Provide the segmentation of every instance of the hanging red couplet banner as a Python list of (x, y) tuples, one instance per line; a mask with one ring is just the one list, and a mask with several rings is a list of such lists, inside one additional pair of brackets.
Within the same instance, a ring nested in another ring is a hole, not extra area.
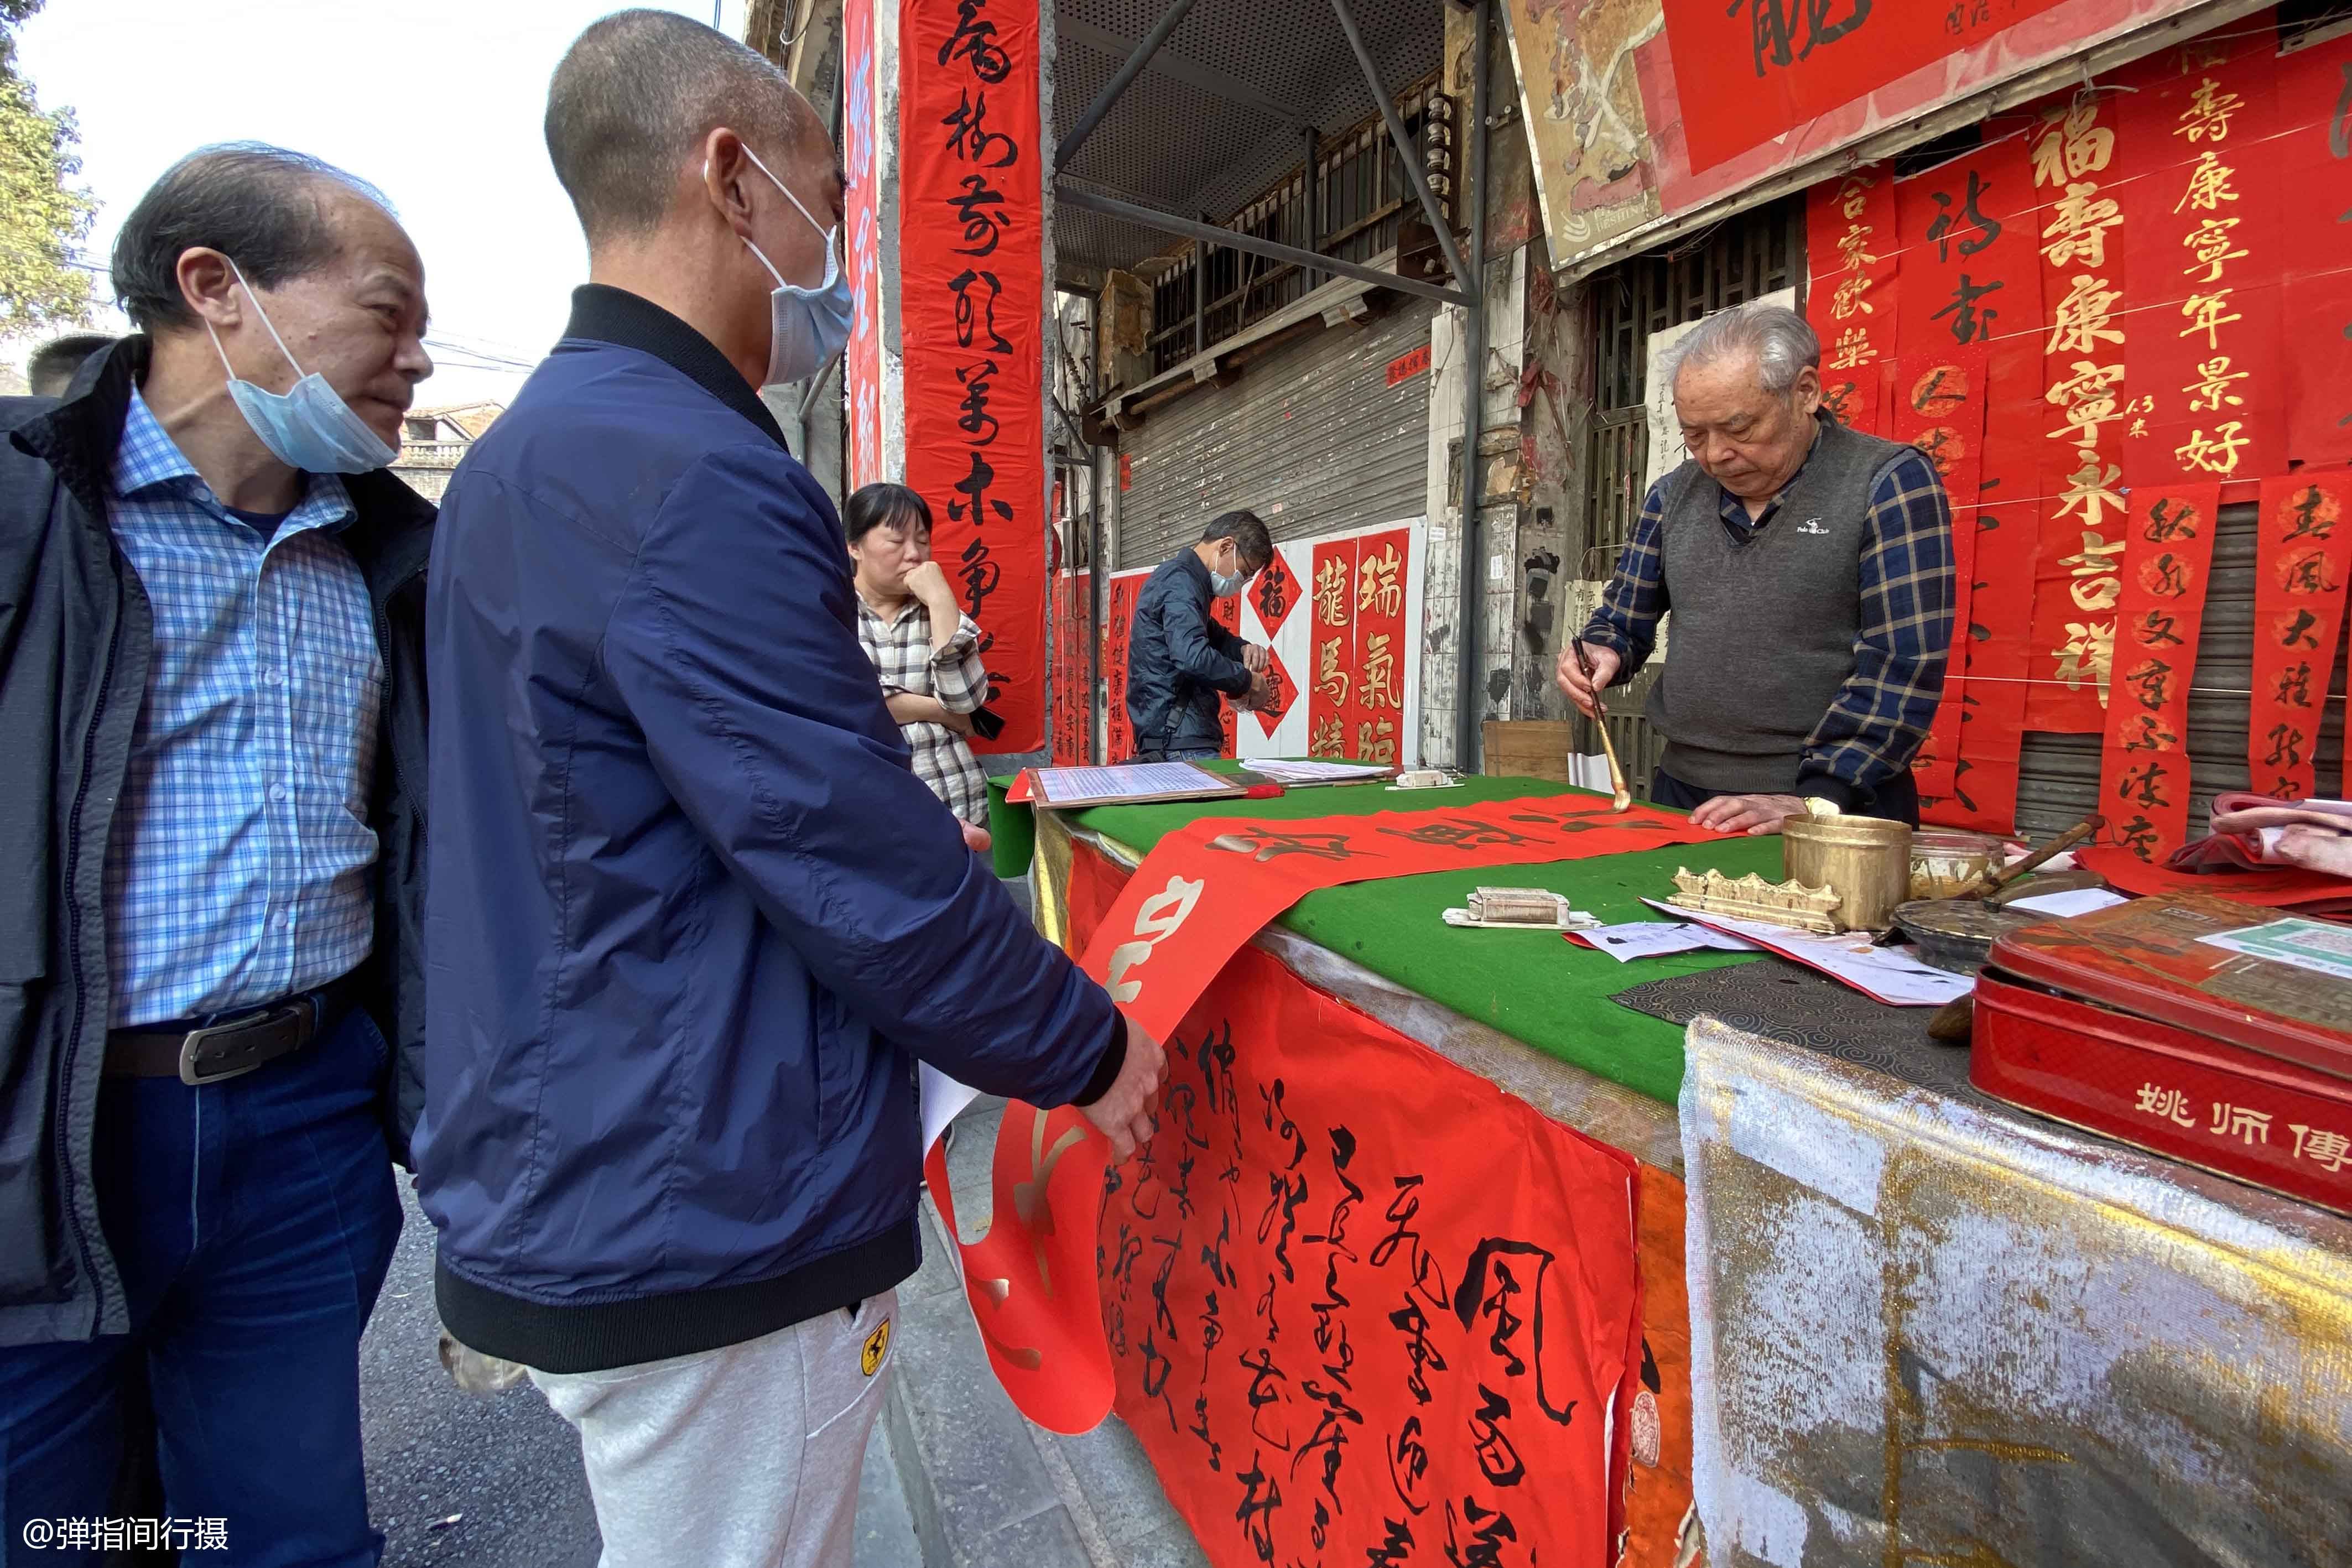
[(1643, 1344), (1634, 1249), (1636, 1164), (1297, 979), (1265, 953), (1244, 951), (1169, 1037), (1170, 1080), (1154, 1137), (1136, 1161), (1112, 1171), (1095, 1238), (1118, 1408), (1210, 1562), (1221, 1568), (1297, 1563), (1612, 1563), (1621, 1533)]
[(2108, 724), (2103, 745), (2100, 790), (2111, 842), (2145, 859), (2161, 859), (2186, 840), (2191, 769), (2186, 743), (2189, 685), (2196, 664), (2214, 544), (2221, 486), (2214, 484), (2142, 487), (2133, 491), (2126, 528)]
[[(1221, 753), (1224, 758), (1237, 757), (1237, 714), (1232, 699), (1228, 697), (1220, 703)], [(1237, 597), (1219, 597), (1211, 601), (1211, 615), (1215, 623), (1230, 633), (1239, 636), (1241, 629), (1239, 601)]]
[(1355, 577), (1360, 539), (1351, 538), (1314, 545), (1307, 590), (1309, 668), (1305, 679), (1308, 701), (1308, 755), (1317, 758), (1343, 758), (1349, 754), (1349, 718), (1360, 711), (1356, 693)]
[(1256, 613), (1267, 652), (1266, 675), (1271, 695), (1269, 702), (1252, 711), (1262, 736), (1272, 738), (1298, 695), (1296, 681), (1276, 646), (1282, 628), (1296, 607), (1300, 592), (1299, 584), (1282, 549), (1277, 549), (1265, 568), (1244, 592)]
[(2293, 351), (2284, 357), (2287, 455), (2306, 465), (2352, 460), (2352, 267), (2347, 267), (2344, 214), (2352, 211), (2352, 36), (2341, 36), (2297, 51), (2277, 60), (2277, 97), (2282, 103), (2283, 134), (2263, 152), (2276, 165), (2283, 193), (2280, 242), (2284, 264), (2284, 316), (2294, 332)]
[(1352, 593), (1356, 660), (1351, 703), (1343, 723), (1349, 756), (1363, 761), (1394, 765), (1399, 759), (1407, 668), (1412, 647), (1404, 615), (1410, 531), (1402, 528), (1360, 538)]
[(1048, 299), (1044, 271), (1043, 185), (1047, 157), (1040, 143), (1039, 9), (1003, 0), (898, 0), (900, 50), (899, 258), (908, 485), (931, 499), (935, 515), (934, 552), (982, 633), (980, 650), (991, 677), (991, 706), (1005, 723), (996, 739), (973, 741), (976, 751), (1032, 752), (1045, 745), (1044, 632), (1048, 483), (1044, 425), (1044, 335)]
[(849, 481), (853, 489), (886, 479), (881, 425), (883, 364), (879, 316), (882, 281), (879, 231), (879, 182), (877, 178), (874, 0), (845, 0), (842, 15), (842, 151), (847, 186), (842, 261), (855, 293), (855, 313), (844, 366)]
[(1943, 695), (1927, 739), (1913, 761), (1923, 815), (1939, 822), (1952, 814), (1960, 726), (1966, 702), (1963, 643), (1975, 564), (1975, 516), (1986, 412), (1985, 382), (1988, 356), (1983, 345), (1970, 345), (1945, 353), (1904, 356), (1897, 361), (1891, 437), (1917, 446), (1936, 467), (1949, 499), (1953, 518), (1955, 650), (1963, 657), (1948, 659)]
[(1052, 698), (1052, 761), (1056, 767), (1091, 763), (1092, 682), (1089, 622), (1092, 575), (1075, 571), (1057, 572), (1054, 579), (1055, 679)]
[[(1132, 1021), (1162, 1041), (1175, 1038), (1188, 1013), (1232, 957), (1271, 919), (1315, 888), (1436, 871), (1549, 862), (1719, 839), (1685, 818), (1643, 807), (1615, 814), (1601, 798), (1578, 793), (1422, 812), (1394, 812), (1270, 822), (1228, 818), (1198, 820), (1165, 836), (1132, 876), (1086, 946), (1080, 967), (1102, 983)], [(964, 1285), (994, 1372), (1029, 1418), (1060, 1432), (1090, 1430), (1111, 1407), (1114, 1381), (1087, 1247), (1099, 1207), (1108, 1143), (1075, 1107), (1042, 1111), (1012, 1103), (996, 1145), (992, 1224), (984, 1240), (962, 1248)], [(926, 1158), (927, 1180), (953, 1224), (944, 1153), (935, 1145)]]
[(1864, 434), (1885, 435), (1887, 423), (1882, 388), (1887, 363), (1874, 362), (1822, 371), (1822, 406), (1840, 423)]
[(1134, 616), (1138, 599), (1149, 574), (1140, 572), (1113, 577), (1109, 581), (1104, 633), (1103, 672), (1107, 695), (1107, 757), (1112, 764), (1127, 762), (1135, 756), (1136, 747), (1126, 697)]
[(2321, 720), (2343, 623), (2347, 570), (2352, 569), (2352, 474), (2339, 471), (2268, 479), (2262, 486), (2257, 546), (2252, 690), (2248, 741), (2249, 778), (2255, 791), (2284, 800), (2303, 800), (2312, 795)]
[(2146, 330), (2126, 309), (2123, 192), (2138, 162), (2121, 135), (2113, 99), (2081, 92), (2056, 102), (2028, 133), (2035, 188), (2047, 205), (2037, 213), (2045, 308), (2043, 448), (2037, 495), (2045, 497), (2036, 573), (2035, 609), (2026, 728), (2066, 733), (2103, 732), (2116, 631), (2125, 508), (2122, 458), (2126, 430), (2126, 324), (2136, 335)]
[[(1895, 186), (1890, 164), (1860, 167), (1812, 187), (1807, 197), (1807, 250), (1811, 267), (1806, 296), (1806, 315), (1822, 340), (1823, 382), (1851, 380), (1847, 372), (1893, 359), (1897, 347), (1896, 297), (1898, 250)], [(1851, 402), (1837, 416), (1852, 428), (1875, 434), (1879, 410)]]
[[(2274, 36), (2267, 29), (2250, 29), (2244, 37), (2194, 40), (2140, 62), (2116, 103), (2121, 132), (2138, 170), (2122, 234), (2128, 255), (2132, 348), (2126, 382), (2125, 477), (2130, 486), (2245, 479), (2284, 470), (2287, 448), (2281, 358), (2280, 162), (2273, 144), (2281, 120)], [(2069, 193), (2054, 204), (2053, 227), (2081, 236), (2112, 207), (2081, 202)]]

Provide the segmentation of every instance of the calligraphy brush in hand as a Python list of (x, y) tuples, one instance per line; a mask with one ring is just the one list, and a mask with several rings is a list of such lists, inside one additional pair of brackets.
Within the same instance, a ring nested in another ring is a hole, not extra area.
[[(1603, 716), (1593, 719), (1601, 734), (1613, 792), (1612, 810), (1619, 813), (1629, 810), (1633, 801)], [(1580, 639), (1572, 639), (1571, 643), (1580, 667), (1589, 683), (1594, 683), (1593, 691), (1596, 707), (1600, 704), (1601, 696), (1592, 663)]]

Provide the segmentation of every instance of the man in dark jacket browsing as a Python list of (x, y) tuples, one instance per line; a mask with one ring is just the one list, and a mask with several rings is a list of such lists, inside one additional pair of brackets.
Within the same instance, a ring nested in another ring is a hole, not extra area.
[(817, 372), (844, 342), (851, 309), (836, 243), (845, 191), (837, 160), (814, 111), (759, 54), (677, 14), (633, 10), (591, 26), (555, 71), (545, 123), (551, 160), (583, 223), (592, 268), (562, 340), (452, 479), (428, 589), (436, 812), (429, 870), (430, 1073), (419, 1143), (423, 1205), (439, 1230), (437, 1301), (449, 1332), (475, 1350), (521, 1364), (579, 1434), (609, 1566), (847, 1564), (859, 1464), (887, 1372), (895, 1286), (918, 1267), (917, 1058), (980, 1090), (1085, 1109), (1125, 1158), (1161, 1073), (1161, 1049), (1025, 921), (911, 764), (861, 644), (841, 524), (757, 394)]
[(401, 1228), (388, 1150), (419, 1100), (414, 1059), (422, 1030), (423, 589), (433, 509), (387, 473), (415, 383), (428, 374), (423, 264), (377, 193), (318, 161), (271, 147), (204, 149), (172, 166), (125, 218), (114, 247), (112, 285), (140, 330), (86, 361), (63, 398), (0, 401), (0, 1561), (96, 1562), (99, 1542), (37, 1532), (119, 1513), (109, 1496), (125, 1439), (161, 1460), (160, 1515), (221, 1521), (205, 1541), (243, 1561), (373, 1565), (383, 1542), (369, 1526), (358, 1406), (358, 1345)]
[(1272, 560), (1273, 549), (1267, 528), (1254, 513), (1234, 510), (1215, 517), (1196, 544), (1156, 568), (1138, 596), (1131, 628), (1129, 674), (1125, 696), (1139, 761), (1187, 760), (1218, 757), (1222, 749), (1221, 693), (1250, 706), (1270, 699), (1266, 650), (1241, 640), (1216, 622), (1209, 612), (1213, 600), (1238, 594)]

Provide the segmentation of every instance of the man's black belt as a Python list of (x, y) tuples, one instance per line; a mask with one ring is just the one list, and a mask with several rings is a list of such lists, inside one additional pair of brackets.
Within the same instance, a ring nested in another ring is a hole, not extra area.
[(115, 1030), (109, 1032), (104, 1071), (107, 1077), (175, 1078), (193, 1086), (235, 1078), (307, 1047), (339, 1023), (352, 1004), (356, 987), (348, 974), (325, 987), (212, 1022), (194, 1019)]

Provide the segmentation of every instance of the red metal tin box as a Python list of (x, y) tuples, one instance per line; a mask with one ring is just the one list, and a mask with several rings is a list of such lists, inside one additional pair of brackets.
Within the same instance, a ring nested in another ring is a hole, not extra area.
[(2174, 894), (2015, 933), (1998, 941), (1977, 991), (1970, 1078), (1983, 1092), (2027, 1109), (2273, 1190), (2352, 1215), (2352, 982), (2210, 945), (2201, 938), (2273, 923), (2279, 913), (2201, 894)]

